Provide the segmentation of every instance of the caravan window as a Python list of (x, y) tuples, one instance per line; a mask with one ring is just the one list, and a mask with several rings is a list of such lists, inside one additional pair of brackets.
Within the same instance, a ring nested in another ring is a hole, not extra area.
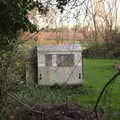
[(45, 57), (46, 61), (46, 66), (52, 66), (52, 55), (51, 54), (47, 54)]
[(57, 56), (57, 65), (60, 67), (64, 67), (73, 66), (74, 64), (74, 55), (72, 54), (60, 54), (58, 55)]

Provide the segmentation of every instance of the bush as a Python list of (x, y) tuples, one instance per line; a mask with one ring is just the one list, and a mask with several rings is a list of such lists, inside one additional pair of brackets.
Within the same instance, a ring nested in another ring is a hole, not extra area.
[(86, 58), (120, 58), (120, 49), (117, 45), (116, 47), (116, 44), (112, 44), (108, 43), (110, 44), (106, 43), (108, 44), (96, 44), (87, 48), (88, 49), (83, 50), (83, 57)]
[(2, 118), (1, 119), (2, 115), (3, 117), (7, 115), (8, 110), (7, 108), (9, 107), (8, 104), (10, 101), (8, 99), (8, 94), (14, 90), (16, 90), (21, 84), (22, 83), (24, 82), (25, 78), (25, 74), (26, 66), (25, 66), (27, 58), (26, 58), (24, 46), (20, 43), (15, 43), (15, 44), (12, 49), (11, 51), (0, 51), (0, 118), (1, 120)]

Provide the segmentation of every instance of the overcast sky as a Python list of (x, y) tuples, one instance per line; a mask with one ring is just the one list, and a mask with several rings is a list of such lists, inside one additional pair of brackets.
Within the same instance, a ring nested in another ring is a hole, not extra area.
[[(98, 11), (97, 15), (98, 14), (104, 15), (103, 14), (104, 10), (106, 14), (110, 13), (110, 9), (112, 14), (111, 15), (112, 19), (115, 19), (115, 1), (116, 1), (116, 6), (118, 10), (117, 14), (118, 16), (117, 21), (119, 25), (120, 23), (120, 0), (104, 0), (102, 1), (104, 2), (100, 3), (99, 0), (87, 0), (83, 3), (84, 0), (83, 1), (79, 0), (76, 1), (79, 1), (75, 3), (75, 1), (73, 0), (66, 6), (64, 12), (61, 14), (59, 11), (55, 6), (52, 6), (51, 12), (49, 13), (47, 17), (42, 17), (38, 12), (35, 17), (36, 19), (36, 21), (34, 21), (35, 25), (36, 23), (39, 29), (43, 28), (47, 26), (55, 28), (54, 27), (70, 26), (68, 27), (70, 28), (76, 25), (80, 25), (82, 27), (88, 25), (86, 24), (90, 24), (92, 26), (92, 19), (91, 12), (92, 14), (94, 7), (97, 12)], [(100, 18), (101, 17), (98, 17), (98, 21)], [(55, 0), (50, 1), (52, 2)], [(45, 4), (45, 1), (44, 2)], [(93, 5), (94, 3), (94, 6)]]

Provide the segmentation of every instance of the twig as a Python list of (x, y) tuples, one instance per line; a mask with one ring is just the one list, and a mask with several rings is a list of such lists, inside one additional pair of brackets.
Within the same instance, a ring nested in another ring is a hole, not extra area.
[(104, 92), (109, 85), (120, 75), (120, 71), (118, 71), (105, 85), (100, 93), (100, 95), (99, 95), (95, 105), (94, 108), (93, 112), (95, 112), (96, 113), (96, 117), (97, 117), (97, 108), (100, 101)]
[(27, 104), (26, 104), (19, 99), (15, 96), (12, 95), (8, 93), (9, 98), (10, 97), (25, 107), (31, 111), (35, 113), (43, 115), (43, 112), (37, 111), (38, 110), (34, 110)]

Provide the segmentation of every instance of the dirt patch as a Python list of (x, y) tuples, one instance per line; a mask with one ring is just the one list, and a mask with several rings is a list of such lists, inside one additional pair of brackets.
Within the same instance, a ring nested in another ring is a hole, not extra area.
[(64, 104), (60, 105), (56, 104), (58, 105), (33, 105), (32, 104), (31, 109), (25, 109), (20, 112), (18, 117), (18, 113), (17, 115), (17, 120), (96, 120), (94, 115), (89, 111), (88, 110), (81, 107), (80, 105), (76, 104)]

